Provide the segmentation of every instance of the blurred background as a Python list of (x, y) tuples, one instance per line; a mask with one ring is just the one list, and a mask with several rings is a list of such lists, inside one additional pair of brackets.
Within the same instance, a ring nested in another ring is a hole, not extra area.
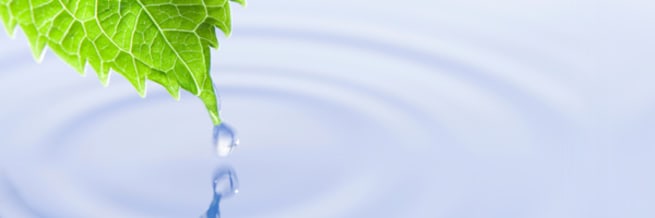
[(25, 37), (18, 31), (15, 39), (0, 35), (0, 217), (216, 217), (218, 204), (222, 218), (262, 217), (273, 218), (316, 217), (462, 218), (493, 217), (514, 218), (655, 217), (655, 176), (652, 171), (655, 140), (655, 12), (654, 1), (529, 0), (465, 1), (415, 0), (400, 1), (372, 0), (332, 1), (250, 0), (246, 8), (233, 5), (234, 34), (221, 40), (221, 48), (212, 54), (213, 74), (221, 97), (222, 117), (237, 131), (241, 144), (228, 158), (217, 158), (211, 142), (212, 124), (200, 101), (186, 93), (178, 103), (156, 84), (149, 84), (148, 97), (142, 100), (125, 79), (114, 73), (110, 86), (104, 89), (91, 70), (82, 78), (50, 52), (39, 65), (33, 60)]

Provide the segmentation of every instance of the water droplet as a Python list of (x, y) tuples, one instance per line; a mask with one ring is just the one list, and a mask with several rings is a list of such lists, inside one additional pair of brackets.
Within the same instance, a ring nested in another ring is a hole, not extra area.
[(213, 144), (215, 147), (217, 154), (222, 157), (229, 155), (232, 151), (238, 145), (239, 141), (231, 127), (224, 123), (222, 123), (214, 127), (213, 136)]
[(237, 193), (238, 193), (238, 180), (235, 172), (231, 167), (226, 167), (220, 169), (216, 171), (214, 178), (213, 184), (213, 188), (215, 193), (215, 195), (219, 195), (223, 197), (229, 197)]
[(220, 218), (220, 201), (225, 198), (228, 198), (239, 192), (238, 191), (238, 180), (235, 172), (233, 168), (228, 166), (226, 167), (221, 167), (216, 170), (214, 174), (212, 188), (213, 186), (214, 195), (213, 199), (208, 209), (205, 214), (203, 214), (202, 218)]

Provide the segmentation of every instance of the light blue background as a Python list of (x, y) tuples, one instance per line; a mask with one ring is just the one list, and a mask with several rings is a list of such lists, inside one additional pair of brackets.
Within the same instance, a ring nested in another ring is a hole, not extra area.
[(424, 218), (447, 217), (558, 217), (655, 217), (655, 194), (653, 169), (655, 118), (655, 3), (648, 1), (531, 0), (465, 1), (409, 0), (405, 1), (365, 0), (341, 1), (318, 0), (308, 1), (250, 1), (247, 8), (234, 7), (234, 32), (213, 55), (213, 74), (222, 98), (223, 118), (237, 129), (242, 143), (231, 157), (219, 160), (212, 154), (210, 121), (199, 101), (187, 94), (177, 103), (159, 87), (150, 83), (148, 97), (142, 100), (124, 79), (114, 74), (110, 86), (104, 89), (91, 71), (83, 79), (49, 52), (41, 64), (34, 63), (21, 31), (14, 40), (0, 36), (0, 217), (192, 217), (202, 214), (212, 201), (211, 177), (214, 167), (233, 166), (240, 180), (240, 194), (222, 202), (223, 217), (409, 217)]

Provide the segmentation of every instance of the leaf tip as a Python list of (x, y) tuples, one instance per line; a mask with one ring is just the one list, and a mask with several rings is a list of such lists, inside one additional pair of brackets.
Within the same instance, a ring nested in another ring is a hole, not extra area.
[(243, 7), (247, 7), (247, 1), (245, 0), (232, 0), (232, 1), (237, 3)]
[(103, 87), (107, 88), (109, 86), (110, 82), (110, 80), (108, 76), (106, 79), (100, 79), (100, 81)]
[(172, 85), (165, 85), (165, 87), (168, 92), (176, 101), (180, 101), (181, 97), (180, 96), (180, 91), (178, 86)]
[(5, 28), (7, 36), (11, 39), (15, 39), (16, 37), (15, 30), (14, 28), (6, 27)]
[(174, 91), (169, 90), (170, 95), (177, 101), (180, 101), (181, 99), (181, 97), (179, 91), (180, 90)]
[(210, 115), (212, 120), (213, 125), (218, 126), (216, 125), (220, 125), (222, 121), (221, 120), (218, 115), (218, 113), (211, 113), (210, 111)]
[(104, 87), (108, 87), (110, 83), (111, 78), (111, 74), (109, 68), (104, 66), (105, 65), (100, 65), (102, 66), (95, 70), (98, 78), (101, 83)]
[(207, 110), (214, 125), (218, 125), (221, 123), (220, 114), (218, 103), (218, 98), (214, 91), (213, 86), (209, 89), (203, 91), (199, 96), (202, 102), (204, 103)]
[(47, 51), (47, 49), (45, 49), (45, 46), (41, 48), (34, 48), (33, 51), (33, 57), (36, 62), (40, 64), (44, 61)]
[(146, 98), (147, 96), (147, 82), (146, 84), (144, 80), (144, 82), (137, 85), (135, 85), (135, 87), (137, 90), (138, 95), (142, 98)]
[(75, 70), (83, 77), (85, 77), (89, 74), (87, 73), (93, 69), (88, 65), (85, 63), (88, 63), (84, 60), (78, 60), (79, 63), (74, 66)]
[(2, 8), (2, 6), (0, 6), (0, 17), (2, 20), (3, 25), (5, 28), (6, 32), (11, 39), (15, 38), (15, 31), (17, 24), (16, 20), (12, 18), (11, 18), (9, 9), (7, 8)]
[(181, 99), (180, 93), (178, 88), (176, 91), (176, 89), (169, 86), (167, 86), (165, 87), (168, 92), (173, 98), (174, 99), (176, 100), (174, 101), (180, 101)]

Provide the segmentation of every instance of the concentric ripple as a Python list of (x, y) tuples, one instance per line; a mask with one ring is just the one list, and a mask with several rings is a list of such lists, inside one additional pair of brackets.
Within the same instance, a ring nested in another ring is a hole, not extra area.
[[(579, 185), (556, 180), (569, 172), (560, 170), (568, 163), (552, 163), (547, 160), (558, 155), (550, 145), (566, 140), (550, 136), (567, 134), (571, 122), (554, 103), (534, 95), (509, 81), (496, 77), (494, 72), (506, 70), (478, 68), (473, 60), (463, 62), (439, 53), (380, 39), (356, 37), (341, 33), (253, 26), (246, 26), (235, 34), (215, 62), (223, 116), (240, 134), (241, 148), (228, 158), (217, 160), (211, 146), (212, 128), (200, 102), (187, 94), (177, 103), (161, 88), (152, 86), (146, 99), (138, 98), (127, 82), (116, 77), (109, 88), (103, 89), (93, 78), (79, 79), (52, 56), (40, 65), (3, 57), (0, 63), (12, 62), (9, 73), (0, 74), (0, 92), (7, 105), (0, 109), (1, 180), (0, 189), (0, 216), (94, 217), (99, 214), (110, 217), (194, 217), (208, 210), (207, 205), (216, 201), (212, 170), (229, 162), (239, 174), (240, 194), (221, 203), (221, 216), (229, 217), (477, 217), (481, 214), (491, 217), (530, 217), (544, 205), (563, 210), (557, 202), (569, 197), (566, 191)], [(29, 90), (22, 89), (26, 83), (34, 84)]]

